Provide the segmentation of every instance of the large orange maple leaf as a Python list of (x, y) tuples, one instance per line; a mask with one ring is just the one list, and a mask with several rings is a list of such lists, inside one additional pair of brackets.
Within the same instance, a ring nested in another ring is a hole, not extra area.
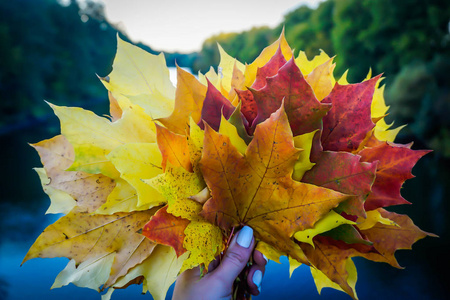
[(291, 238), (295, 232), (313, 227), (316, 221), (322, 217), (341, 202), (347, 200), (350, 196), (328, 189), (292, 180), (293, 168), (300, 151), (294, 147), (292, 132), (283, 105), (265, 121), (257, 126), (254, 137), (243, 156), (232, 144), (229, 138), (216, 132), (210, 127), (206, 125), (203, 155), (200, 162), (203, 175), (208, 186), (211, 190), (212, 197), (206, 202), (201, 213), (207, 220), (218, 225), (226, 231), (245, 224), (253, 228), (257, 238), (263, 241), (303, 263), (309, 263), (300, 248)]

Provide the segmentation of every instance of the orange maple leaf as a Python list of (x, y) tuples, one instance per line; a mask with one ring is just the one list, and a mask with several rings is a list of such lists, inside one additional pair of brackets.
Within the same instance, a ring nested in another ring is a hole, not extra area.
[(245, 155), (240, 154), (231, 143), (228, 137), (215, 132), (212, 128), (206, 125), (203, 154), (200, 167), (206, 182), (211, 190), (212, 197), (205, 203), (201, 215), (211, 222), (217, 224), (222, 228), (227, 231), (236, 226), (247, 225), (253, 228), (257, 238), (271, 245), (277, 249), (304, 263), (308, 263), (300, 248), (291, 238), (295, 232), (312, 227), (318, 220), (341, 202), (349, 198), (350, 196), (324, 188), (291, 180), (293, 167), (300, 151), (294, 147), (292, 133), (283, 105), (265, 121), (257, 126), (254, 137), (247, 149)]

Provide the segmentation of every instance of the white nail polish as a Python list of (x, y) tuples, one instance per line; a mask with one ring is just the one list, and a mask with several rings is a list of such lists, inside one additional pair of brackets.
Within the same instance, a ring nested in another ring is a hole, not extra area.
[(256, 270), (253, 275), (253, 282), (257, 287), (259, 292), (261, 292), (262, 275), (262, 272), (260, 270)]
[(265, 259), (266, 263), (268, 263), (268, 258), (262, 253), (263, 258)]
[(248, 227), (249, 226), (244, 226), (240, 231), (236, 240), (238, 244), (242, 247), (247, 248), (249, 247), (252, 241), (253, 237), (253, 232), (252, 228)]

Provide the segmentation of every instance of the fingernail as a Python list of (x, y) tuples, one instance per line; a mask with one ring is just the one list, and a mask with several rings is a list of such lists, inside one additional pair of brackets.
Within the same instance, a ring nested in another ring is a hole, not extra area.
[(257, 287), (259, 292), (261, 292), (262, 273), (260, 270), (256, 270), (253, 275), (253, 282)]
[(248, 227), (249, 226), (244, 226), (240, 231), (237, 238), (237, 242), (241, 247), (248, 248), (250, 245), (252, 241), (253, 237), (253, 232), (252, 228)]
[(268, 263), (268, 258), (262, 253), (263, 258), (265, 259), (266, 263)]

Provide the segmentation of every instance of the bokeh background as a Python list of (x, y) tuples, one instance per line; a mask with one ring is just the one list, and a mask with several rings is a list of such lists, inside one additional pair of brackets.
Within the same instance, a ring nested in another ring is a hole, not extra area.
[[(115, 52), (117, 34), (152, 53), (166, 52), (167, 65), (173, 68), (175, 61), (195, 74), (219, 63), (217, 41), (231, 55), (243, 62), (252, 62), (263, 48), (277, 39), (283, 27), (291, 49), (304, 50), (311, 59), (321, 48), (331, 56), (336, 55), (337, 66), (335, 72), (337, 78), (349, 68), (349, 82), (360, 82), (371, 68), (374, 74), (384, 73), (386, 88), (385, 98), (390, 108), (388, 120), (395, 121), (394, 127), (409, 124), (400, 133), (397, 141), (403, 143), (415, 142), (412, 149), (434, 149), (432, 153), (421, 159), (412, 172), (418, 177), (404, 183), (402, 195), (413, 204), (391, 208), (396, 212), (408, 214), (421, 229), (438, 234), (441, 238), (427, 238), (415, 244), (412, 251), (398, 250), (397, 257), (404, 270), (398, 270), (384, 264), (355, 259), (359, 274), (357, 289), (360, 299), (448, 299), (448, 283), (444, 281), (449, 265), (450, 131), (450, 2), (445, 0), (343, 0), (274, 2), (270, 5), (254, 1), (252, 9), (245, 8), (245, 14), (256, 15), (273, 11), (278, 16), (269, 22), (253, 20), (243, 28), (234, 27), (245, 15), (239, 15), (239, 2), (228, 1), (211, 4), (216, 11), (226, 11), (226, 17), (205, 12), (207, 2), (184, 1), (145, 1), (147, 11), (158, 12), (164, 2), (174, 11), (183, 11), (185, 15), (173, 17), (168, 13), (159, 13), (165, 20), (149, 24), (146, 31), (156, 28), (172, 41), (178, 37), (182, 46), (179, 51), (155, 38), (154, 43), (138, 36), (126, 22), (108, 16), (108, 7), (118, 7), (140, 20), (146, 19), (146, 10), (139, 9), (139, 1), (0, 0), (0, 147), (2, 171), (0, 181), (0, 299), (101, 299), (96, 291), (69, 286), (54, 290), (49, 289), (55, 277), (65, 266), (67, 259), (34, 259), (20, 267), (20, 263), (35, 239), (47, 225), (54, 222), (59, 216), (44, 214), (49, 203), (32, 168), (40, 166), (39, 157), (28, 144), (59, 134), (59, 123), (43, 99), (59, 105), (81, 106), (102, 115), (108, 113), (107, 93), (95, 74), (103, 76), (109, 74)], [(289, 280), (288, 262), (284, 259), (281, 264), (269, 263), (259, 299), (349, 299), (348, 295), (328, 289), (318, 295), (308, 268), (298, 268)], [(202, 44), (188, 45), (189, 35), (168, 25), (174, 24), (193, 33), (205, 26), (215, 31), (204, 38)], [(112, 299), (152, 299), (149, 295), (140, 296), (141, 286), (134, 286), (115, 294)]]

